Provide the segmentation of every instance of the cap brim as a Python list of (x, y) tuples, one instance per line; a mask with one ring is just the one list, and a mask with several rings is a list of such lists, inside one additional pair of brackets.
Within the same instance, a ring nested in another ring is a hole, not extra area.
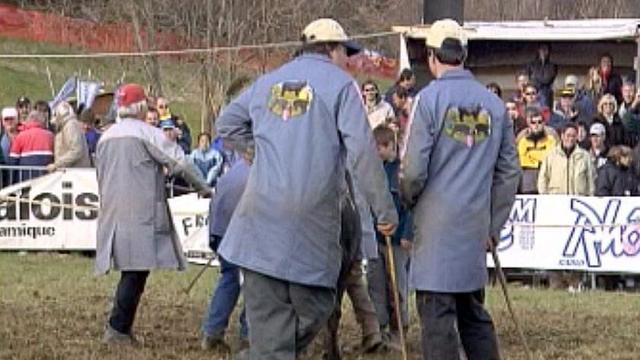
[(362, 47), (361, 45), (352, 40), (348, 40), (348, 41), (342, 43), (345, 48), (346, 48), (346, 52), (347, 56), (352, 56), (357, 54), (361, 52), (363, 48)]

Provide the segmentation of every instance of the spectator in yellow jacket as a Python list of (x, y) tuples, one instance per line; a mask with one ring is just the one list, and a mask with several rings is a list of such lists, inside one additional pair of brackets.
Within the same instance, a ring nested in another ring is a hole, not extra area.
[(525, 112), (527, 127), (519, 133), (516, 142), (520, 166), (523, 171), (519, 188), (519, 193), (524, 194), (538, 194), (537, 183), (538, 175), (541, 163), (545, 156), (555, 147), (558, 142), (558, 138), (556, 133), (552, 128), (545, 126), (542, 114), (538, 107), (527, 107)]

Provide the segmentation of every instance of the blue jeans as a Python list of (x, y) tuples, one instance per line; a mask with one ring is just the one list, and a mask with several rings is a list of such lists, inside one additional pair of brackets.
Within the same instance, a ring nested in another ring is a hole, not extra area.
[[(222, 257), (218, 257), (220, 262), (220, 277), (212, 297), (202, 325), (202, 331), (205, 336), (212, 337), (223, 336), (228, 325), (230, 317), (237, 303), (240, 293), (240, 275), (239, 268), (235, 265), (225, 261)], [(246, 319), (244, 306), (240, 315), (240, 336), (243, 340), (248, 338), (248, 328)]]

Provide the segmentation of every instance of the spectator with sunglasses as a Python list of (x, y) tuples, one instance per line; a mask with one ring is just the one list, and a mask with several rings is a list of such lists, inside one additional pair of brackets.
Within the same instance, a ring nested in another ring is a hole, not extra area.
[(377, 84), (372, 80), (367, 80), (362, 84), (361, 88), (368, 119), (371, 129), (374, 129), (381, 125), (387, 125), (395, 120), (395, 115), (393, 107), (381, 97)]
[(540, 108), (545, 123), (550, 120), (551, 113), (550, 109), (539, 101), (538, 91), (535, 85), (529, 83), (524, 86), (523, 101), (520, 107), (520, 112), (521, 116), (525, 117), (525, 109), (529, 107), (536, 107)]
[(541, 111), (538, 107), (528, 107), (525, 111), (526, 120), (528, 127), (520, 132), (516, 140), (516, 146), (518, 153), (520, 166), (523, 170), (519, 189), (519, 193), (524, 194), (537, 194), (537, 179), (541, 163), (545, 156), (555, 147), (558, 142), (558, 138), (556, 133), (552, 127), (545, 126)]

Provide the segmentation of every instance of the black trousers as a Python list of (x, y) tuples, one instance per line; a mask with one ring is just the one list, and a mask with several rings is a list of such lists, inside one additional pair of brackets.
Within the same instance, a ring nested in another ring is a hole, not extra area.
[(130, 334), (134, 321), (139, 302), (145, 286), (149, 271), (122, 271), (120, 280), (117, 287), (112, 310), (109, 319), (109, 323), (112, 328), (121, 333)]
[(484, 289), (469, 293), (440, 293), (424, 291), (418, 291), (416, 296), (417, 308), (421, 319), (423, 358), (431, 360), (459, 360), (459, 338), (468, 360), (496, 360), (500, 359), (494, 325), (490, 316), (484, 308)]

